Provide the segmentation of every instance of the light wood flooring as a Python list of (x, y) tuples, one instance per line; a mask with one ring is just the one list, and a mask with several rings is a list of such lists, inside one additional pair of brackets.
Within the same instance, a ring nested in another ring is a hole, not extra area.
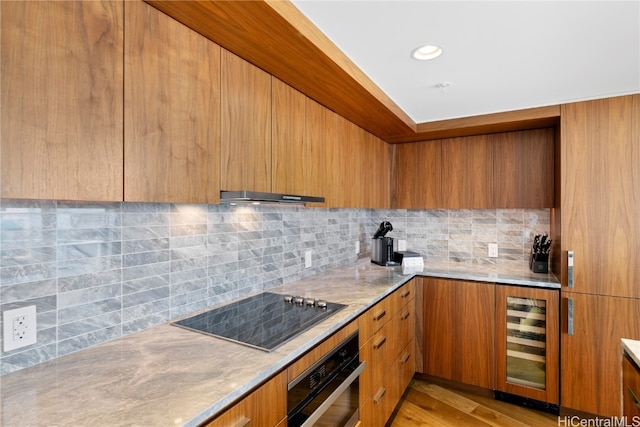
[(481, 396), (471, 393), (429, 383), (421, 379), (413, 378), (393, 418), (388, 422), (387, 427), (483, 427), (553, 427), (558, 427), (558, 416), (495, 400), (490, 397)]

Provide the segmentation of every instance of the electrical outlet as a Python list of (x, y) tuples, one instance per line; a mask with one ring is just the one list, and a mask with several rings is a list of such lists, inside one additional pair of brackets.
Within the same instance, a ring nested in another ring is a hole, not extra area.
[(305, 251), (305, 268), (311, 268), (312, 266), (312, 252), (310, 249)]
[(496, 243), (489, 243), (488, 246), (488, 257), (493, 258), (497, 258), (498, 256), (498, 244)]
[(34, 344), (37, 342), (36, 306), (34, 305), (3, 311), (3, 347), (5, 352)]
[(357, 241), (355, 243), (355, 254), (358, 255), (360, 254), (360, 243), (361, 242)]

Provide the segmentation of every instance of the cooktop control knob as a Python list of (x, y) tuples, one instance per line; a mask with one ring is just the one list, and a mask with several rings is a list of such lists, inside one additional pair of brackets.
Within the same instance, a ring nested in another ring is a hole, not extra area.
[(323, 300), (317, 300), (316, 303), (317, 307), (322, 309), (326, 309), (327, 307), (327, 301)]
[(293, 295), (285, 295), (284, 297), (284, 301), (289, 304), (292, 304), (293, 302)]
[(314, 298), (306, 298), (305, 301), (306, 305), (309, 306), (313, 306), (317, 303), (316, 302)]
[(303, 305), (304, 301), (304, 298), (301, 296), (295, 296), (294, 299), (294, 303), (297, 305)]

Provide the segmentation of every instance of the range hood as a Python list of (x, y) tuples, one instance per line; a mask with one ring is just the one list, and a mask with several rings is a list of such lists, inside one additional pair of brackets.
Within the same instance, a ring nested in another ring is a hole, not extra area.
[(228, 203), (245, 202), (285, 203), (293, 204), (316, 203), (324, 203), (326, 198), (322, 197), (305, 196), (284, 194), (260, 192), (248, 191), (220, 191), (220, 201)]

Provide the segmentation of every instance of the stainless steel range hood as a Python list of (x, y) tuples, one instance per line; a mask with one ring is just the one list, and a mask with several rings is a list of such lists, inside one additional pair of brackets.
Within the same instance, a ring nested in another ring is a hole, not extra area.
[(271, 193), (247, 191), (220, 191), (220, 200), (224, 203), (251, 202), (280, 203), (296, 204), (313, 203), (325, 203), (325, 197), (318, 197)]

